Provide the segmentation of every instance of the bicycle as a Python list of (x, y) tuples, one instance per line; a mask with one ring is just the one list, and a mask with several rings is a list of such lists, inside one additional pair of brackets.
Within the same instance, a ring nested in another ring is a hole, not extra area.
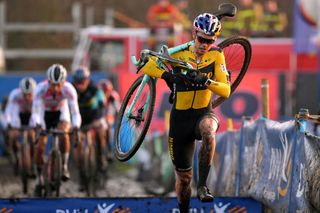
[(84, 188), (86, 192), (87, 196), (96, 196), (96, 192), (99, 187), (99, 183), (103, 180), (102, 173), (99, 169), (100, 168), (98, 164), (99, 160), (98, 149), (97, 145), (94, 139), (94, 132), (91, 131), (95, 128), (95, 124), (90, 124), (83, 127), (81, 127), (82, 137), (79, 144), (77, 144), (78, 151), (79, 157), (79, 173), (80, 183)]
[(60, 196), (61, 177), (62, 171), (62, 159), (59, 144), (60, 143), (59, 136), (62, 135), (69, 134), (73, 134), (73, 132), (68, 132), (54, 128), (52, 128), (52, 129), (40, 131), (40, 135), (47, 136), (51, 136), (51, 146), (48, 153), (47, 160), (44, 166), (43, 172), (44, 182), (44, 186), (42, 189), (44, 193), (44, 197), (48, 197), (53, 196), (53, 192), (55, 191), (55, 196), (58, 197)]
[[(114, 136), (115, 148), (114, 150), (115, 156), (119, 161), (127, 161), (137, 152), (143, 141), (150, 125), (154, 108), (156, 89), (155, 87), (156, 79), (147, 75), (142, 75), (137, 78), (130, 87), (125, 96), (117, 117)], [(251, 58), (251, 44), (247, 38), (240, 36), (234, 36), (224, 40), (216, 46), (223, 50), (230, 78), (231, 90), (231, 95), (236, 90), (243, 78), (248, 68)], [(166, 67), (165, 64), (170, 64), (181, 67), (187, 70), (192, 68), (192, 66), (186, 62), (172, 58), (170, 55), (183, 49), (194, 42), (192, 41), (189, 42), (170, 49), (164, 48), (159, 52), (155, 52), (150, 50), (145, 50), (141, 51), (139, 61), (136, 60), (135, 56), (131, 57), (132, 62), (138, 67), (145, 56), (155, 56), (159, 62), (159, 66)], [(219, 6), (219, 10), (214, 14), (220, 19), (227, 17), (231, 17), (235, 15), (236, 11), (236, 7), (231, 4), (223, 4)], [(225, 101), (225, 98), (219, 97), (212, 102), (212, 107), (215, 108)]]
[(20, 133), (19, 139), (19, 143), (21, 147), (18, 154), (18, 169), (22, 183), (22, 190), (25, 195), (28, 191), (28, 185), (30, 176), (30, 172), (32, 168), (33, 145), (33, 142), (31, 138), (30, 139), (29, 131), (34, 129), (28, 126), (22, 126), (19, 128), (13, 128), (14, 130), (18, 130)]

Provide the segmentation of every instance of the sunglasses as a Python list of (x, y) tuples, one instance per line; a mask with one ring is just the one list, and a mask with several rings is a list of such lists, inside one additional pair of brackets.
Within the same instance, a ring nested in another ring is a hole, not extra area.
[(212, 44), (215, 42), (215, 39), (207, 39), (197, 35), (198, 36), (196, 36), (199, 43)]

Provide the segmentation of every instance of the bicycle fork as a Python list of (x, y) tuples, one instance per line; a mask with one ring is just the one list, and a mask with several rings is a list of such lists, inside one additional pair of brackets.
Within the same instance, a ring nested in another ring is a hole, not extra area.
[(148, 80), (151, 80), (150, 76), (146, 75), (144, 75), (142, 80), (139, 86), (137, 93), (136, 93), (134, 98), (130, 106), (128, 112), (127, 110), (126, 116), (129, 118), (139, 118), (135, 120), (138, 125), (142, 121), (143, 121), (144, 116), (146, 112), (146, 108), (147, 109), (150, 102), (151, 97), (149, 93), (146, 101), (144, 105), (139, 109), (138, 110), (138, 115), (136, 116), (132, 116), (132, 112), (133, 108), (135, 105), (137, 101), (140, 96), (143, 89)]

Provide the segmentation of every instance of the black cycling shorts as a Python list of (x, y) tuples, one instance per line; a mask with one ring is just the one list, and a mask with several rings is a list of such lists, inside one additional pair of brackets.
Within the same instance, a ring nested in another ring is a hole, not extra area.
[(51, 128), (55, 128), (57, 127), (60, 120), (60, 111), (45, 111), (44, 118), (45, 123), (47, 131), (48, 130)]
[(28, 126), (29, 126), (29, 121), (31, 116), (31, 112), (20, 112), (19, 114), (21, 125)]
[(169, 145), (170, 156), (177, 171), (190, 171), (192, 168), (194, 155), (195, 145), (195, 140), (201, 140), (199, 125), (200, 122), (204, 116), (208, 116), (218, 121), (217, 117), (211, 110), (207, 109), (191, 110), (172, 110), (170, 117), (170, 124), (169, 137), (168, 141)]

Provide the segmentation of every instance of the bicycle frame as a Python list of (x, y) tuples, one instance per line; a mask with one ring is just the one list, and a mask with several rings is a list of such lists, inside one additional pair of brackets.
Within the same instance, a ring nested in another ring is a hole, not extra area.
[[(135, 104), (139, 97), (145, 85), (150, 78), (150, 76), (146, 75), (144, 75), (144, 76), (137, 92), (132, 102), (126, 115), (127, 115), (128, 118), (130, 118), (131, 113)], [(144, 110), (148, 108), (146, 107), (145, 106), (148, 106), (150, 101), (150, 96), (148, 93), (148, 97), (147, 99), (143, 109), (142, 116), (143, 118), (144, 116), (146, 111)]]
[[(127, 113), (126, 114), (127, 117), (130, 118), (131, 113), (135, 104), (139, 97), (144, 87), (147, 82), (151, 77), (147, 75), (144, 75), (142, 81), (136, 94), (131, 104)], [(194, 41), (190, 41), (186, 43), (185, 43), (169, 49), (168, 51), (170, 55), (182, 50), (189, 46), (189, 45), (193, 44)], [(148, 97), (144, 106), (142, 114), (142, 117), (144, 117), (146, 111), (144, 110), (147, 109), (150, 101), (150, 96), (148, 93)], [(135, 56), (131, 56), (131, 60), (134, 65), (138, 66), (139, 62), (137, 61)], [(155, 80), (157, 80), (156, 78)]]
[[(45, 130), (41, 130), (40, 135), (46, 137), (46, 140), (48, 140), (50, 136), (51, 140), (51, 144), (48, 155), (47, 154), (48, 159), (43, 172), (45, 180), (44, 193), (44, 197), (52, 196), (52, 192), (55, 191), (55, 197), (59, 197), (60, 192), (61, 180), (60, 181), (61, 175), (62, 166), (61, 163), (61, 154), (59, 145), (61, 141), (59, 136), (61, 135), (68, 134), (72, 134), (72, 132), (66, 132), (63, 130), (61, 130), (54, 128), (51, 129)], [(57, 168), (56, 169), (53, 167), (57, 166)], [(54, 160), (53, 159), (53, 155), (54, 157), (55, 155)]]

